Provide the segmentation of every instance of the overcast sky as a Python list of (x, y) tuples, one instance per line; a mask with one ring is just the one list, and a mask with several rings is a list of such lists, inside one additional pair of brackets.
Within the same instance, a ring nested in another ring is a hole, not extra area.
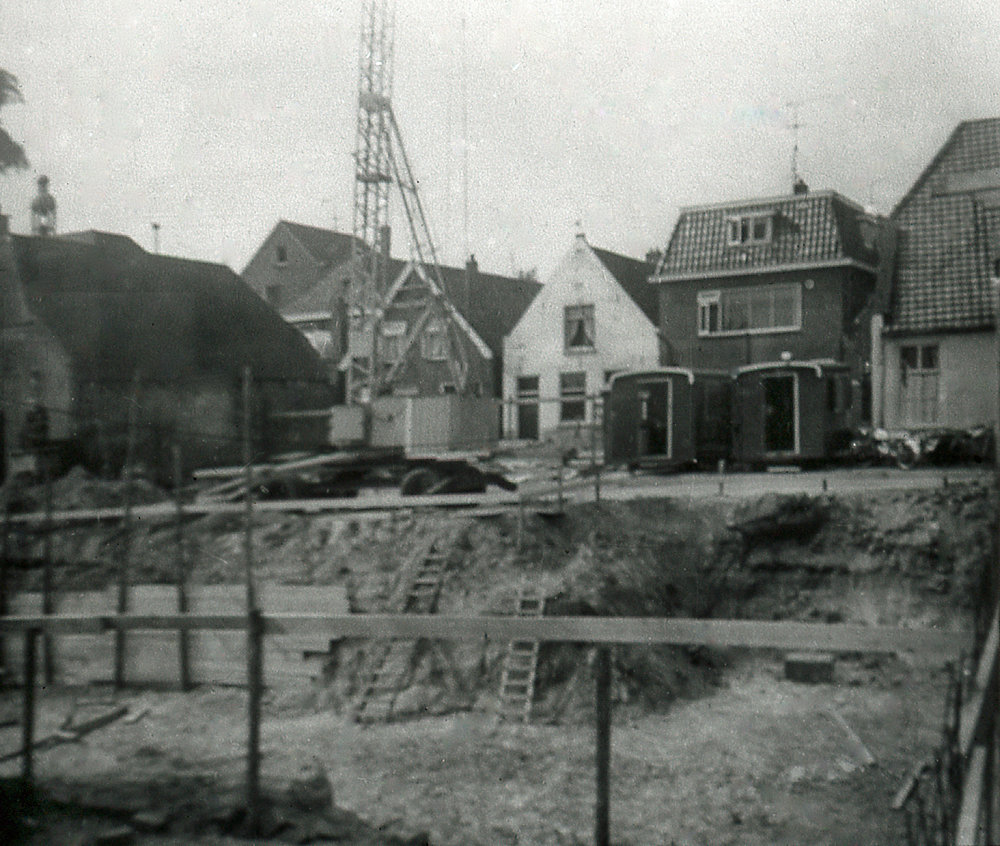
[[(472, 251), (483, 269), (506, 274), (536, 267), (544, 281), (581, 226), (591, 244), (637, 257), (666, 244), (681, 206), (789, 194), (797, 115), (800, 172), (812, 189), (833, 189), (888, 214), (961, 119), (1000, 116), (1000, 14), (995, 0), (753, 0), (480, 0), (397, 0), (393, 103), (440, 255), (457, 265)], [(2, 124), (26, 148), (33, 170), (0, 177), (0, 207), (24, 233), (36, 176), (47, 174), (59, 205), (59, 230), (96, 229), (125, 233), (150, 250), (156, 221), (163, 253), (226, 263), (239, 272), (279, 218), (350, 232), (361, 0), (0, 0), (0, 66), (18, 77), (26, 102), (0, 112)], [(401, 220), (396, 219), (393, 253), (409, 254)]]

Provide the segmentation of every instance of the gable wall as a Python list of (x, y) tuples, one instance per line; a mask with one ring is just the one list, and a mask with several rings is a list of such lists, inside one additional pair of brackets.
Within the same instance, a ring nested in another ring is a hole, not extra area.
[[(280, 298), (275, 308), (281, 312), (310, 290), (319, 281), (323, 268), (284, 226), (279, 225), (270, 234), (243, 271), (242, 276), (246, 283), (269, 303), (268, 289), (276, 284), (280, 289)], [(285, 247), (287, 260), (282, 264), (276, 260), (278, 246)]]
[[(443, 393), (443, 386), (453, 384), (454, 380), (451, 368), (447, 361), (431, 361), (424, 358), (421, 351), (421, 340), (418, 336), (407, 354), (406, 364), (394, 380), (395, 389), (392, 393), (422, 396), (435, 396)], [(468, 370), (467, 384), (479, 386), (478, 393), (484, 396), (495, 396), (496, 389), (492, 361), (486, 358), (469, 338), (459, 330)], [(391, 306), (385, 310), (384, 322), (403, 321), (410, 327), (423, 310), (411, 308), (395, 308)]]
[[(600, 395), (605, 388), (605, 372), (655, 367), (661, 363), (656, 328), (600, 262), (588, 246), (577, 243), (536, 296), (533, 302), (504, 342), (503, 395), (505, 403), (504, 432), (506, 437), (515, 437), (517, 377), (539, 375), (539, 426), (543, 440), (561, 428), (580, 428), (576, 425), (560, 424), (560, 372), (586, 372), (586, 392), (588, 396)], [(564, 322), (566, 305), (592, 305), (595, 313), (595, 344), (592, 352), (569, 352), (565, 351)], [(587, 402), (585, 425), (592, 422), (592, 406)]]

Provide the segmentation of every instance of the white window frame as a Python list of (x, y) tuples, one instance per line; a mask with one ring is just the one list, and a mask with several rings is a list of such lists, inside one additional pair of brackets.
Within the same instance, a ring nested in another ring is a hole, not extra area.
[(430, 361), (444, 361), (448, 359), (449, 348), (447, 334), (447, 327), (444, 319), (439, 317), (428, 319), (421, 336), (421, 353), (424, 359)]
[[(740, 246), (769, 243), (773, 239), (774, 227), (774, 212), (761, 212), (750, 214), (727, 217), (727, 242), (729, 246)], [(756, 231), (759, 224), (763, 224), (764, 228), (763, 234), (759, 236)]]
[[(565, 306), (563, 326), (564, 332), (564, 350), (568, 353), (585, 353), (594, 352), (596, 348), (596, 312), (594, 304), (579, 303)], [(584, 333), (587, 337), (587, 342), (579, 345), (571, 345), (571, 338), (575, 331), (576, 325), (582, 322)]]
[[(802, 287), (800, 283), (781, 283), (777, 284), (701, 291), (697, 295), (697, 333), (699, 337), (715, 337), (772, 334), (801, 331), (802, 317)], [(765, 295), (769, 298), (770, 323), (765, 326), (725, 328), (729, 314), (740, 300), (749, 320), (753, 298)], [(779, 293), (794, 296), (792, 324), (777, 324), (775, 312), (775, 302)]]
[(407, 325), (405, 321), (386, 321), (380, 325), (380, 357), (383, 363), (395, 363), (399, 361), (402, 355), (402, 341), (406, 333)]
[[(585, 422), (587, 418), (587, 398), (586, 394), (587, 376), (586, 371), (560, 372), (559, 390), (560, 408), (559, 422), (575, 424)], [(566, 384), (571, 381), (577, 381), (577, 377), (583, 377), (579, 386)], [(580, 408), (579, 415), (575, 411)]]

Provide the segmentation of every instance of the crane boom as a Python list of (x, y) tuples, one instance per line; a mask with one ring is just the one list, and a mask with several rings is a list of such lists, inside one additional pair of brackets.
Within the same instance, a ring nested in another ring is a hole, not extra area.
[[(457, 391), (464, 392), (467, 382), (468, 364), (453, 305), (449, 302), (426, 217), (391, 103), (395, 18), (395, 0), (362, 0), (362, 13), (355, 164), (352, 259), (352, 274), (348, 294), (349, 332), (347, 394), (349, 403), (369, 400), (392, 386), (415, 349), (416, 342), (430, 319), (442, 320), (448, 340), (448, 362)], [(380, 326), (387, 303), (389, 248), (389, 195), (392, 182), (399, 188), (413, 246), (413, 260), (420, 282), (420, 300), (409, 304), (419, 306), (416, 319), (408, 323), (404, 343), (391, 362), (380, 362)]]

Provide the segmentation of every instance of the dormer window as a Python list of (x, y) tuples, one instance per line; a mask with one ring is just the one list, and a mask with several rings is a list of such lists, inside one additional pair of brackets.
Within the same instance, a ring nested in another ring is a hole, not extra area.
[(767, 243), (771, 241), (773, 236), (773, 216), (770, 212), (732, 217), (727, 220), (728, 245), (736, 246)]
[(275, 253), (276, 259), (276, 264), (285, 264), (287, 261), (287, 253), (285, 245), (277, 245)]

